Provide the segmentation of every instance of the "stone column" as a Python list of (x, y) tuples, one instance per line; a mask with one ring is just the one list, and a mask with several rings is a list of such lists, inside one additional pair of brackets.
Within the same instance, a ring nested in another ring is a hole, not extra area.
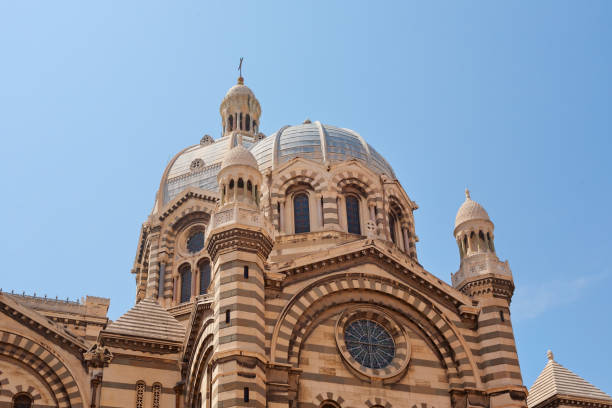
[(322, 198), (322, 194), (315, 194), (315, 198), (316, 202), (315, 202), (317, 210), (318, 219), (318, 223), (321, 228), (325, 227), (324, 226), (324, 221), (322, 207), (321, 202)]
[(159, 262), (159, 273), (158, 294), (158, 299), (163, 299), (164, 297), (164, 286), (165, 276), (166, 262), (167, 261), (163, 260)]
[(407, 227), (403, 226), (402, 228), (403, 244), (405, 252), (408, 253), (409, 251), (409, 242), (408, 238)]
[(285, 200), (281, 200), (280, 203), (279, 223), (279, 232), (284, 232), (286, 228), (285, 208)]
[(322, 193), (323, 205), (322, 214), (323, 220), (323, 224), (326, 228), (330, 229), (339, 230), (339, 226), (338, 211), (336, 203), (336, 195), (332, 192), (326, 191)]
[[(157, 299), (158, 295), (159, 287), (159, 266), (157, 252), (152, 250), (149, 255), (148, 268), (149, 266), (148, 272), (146, 292), (146, 298), (153, 299)], [(151, 236), (151, 242), (156, 243), (159, 237), (158, 233), (157, 235)]]

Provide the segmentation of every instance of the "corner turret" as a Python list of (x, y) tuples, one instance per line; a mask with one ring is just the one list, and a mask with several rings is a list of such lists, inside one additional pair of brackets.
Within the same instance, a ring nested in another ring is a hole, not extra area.
[(460, 259), (460, 268), (456, 273), (451, 275), (453, 287), (473, 297), (490, 297), (503, 298), (510, 302), (514, 289), (512, 274), (507, 261), (501, 262), (496, 254), (494, 242), (494, 225), (485, 209), (478, 203), (471, 199), (470, 192), (466, 188), (466, 199), (459, 209), (456, 216), (454, 234), (459, 249)]

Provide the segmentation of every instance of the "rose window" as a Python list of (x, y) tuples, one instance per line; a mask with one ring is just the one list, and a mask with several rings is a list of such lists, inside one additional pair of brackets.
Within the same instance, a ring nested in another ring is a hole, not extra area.
[(395, 356), (395, 345), (391, 334), (379, 324), (371, 320), (366, 319), (353, 321), (346, 329), (345, 334), (345, 342), (348, 351), (353, 358), (363, 366), (373, 369), (380, 369), (389, 365)]

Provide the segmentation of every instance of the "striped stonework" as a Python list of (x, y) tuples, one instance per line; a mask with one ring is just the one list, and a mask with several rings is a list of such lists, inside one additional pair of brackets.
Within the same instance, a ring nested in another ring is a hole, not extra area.
[(214, 330), (211, 361), (215, 362), (204, 369), (198, 369), (198, 376), (205, 378), (203, 388), (201, 379), (194, 383), (192, 400), (196, 399), (196, 389), (208, 398), (213, 407), (266, 407), (266, 366), (265, 329), (265, 262), (273, 245), (266, 230), (260, 227), (248, 227), (234, 223), (220, 229), (211, 231), (207, 242), (207, 250), (212, 260), (212, 274)]
[[(84, 406), (82, 394), (78, 387), (77, 382), (68, 368), (56, 356), (36, 342), (23, 336), (5, 331), (0, 330), (0, 356), (9, 360), (14, 360), (26, 366), (42, 379), (52, 394), (57, 404), (57, 408), (83, 408)], [(24, 388), (16, 388), (16, 392), (27, 392), (28, 386)], [(6, 395), (2, 394), (3, 400)], [(35, 393), (33, 396), (40, 393)]]
[(292, 298), (277, 318), (271, 341), (271, 357), (275, 362), (291, 364), (297, 366), (301, 345), (311, 329), (310, 324), (318, 313), (340, 304), (343, 309), (352, 304), (364, 302), (371, 305), (379, 305), (387, 308), (394, 303), (396, 309), (405, 319), (421, 326), (423, 333), (439, 352), (447, 370), (447, 374), (452, 386), (459, 387), (477, 386), (473, 376), (476, 369), (474, 362), (469, 359), (457, 328), (450, 319), (443, 314), (439, 308), (409, 287), (389, 279), (384, 279), (374, 276), (366, 277), (361, 274), (340, 273), (320, 279), (300, 291), (300, 295)]
[(494, 388), (509, 384), (522, 385), (522, 377), (519, 364), (510, 317), (510, 311), (507, 305), (493, 305), (482, 307), (478, 320), (478, 330), (479, 348), (477, 352), (480, 360), (479, 364), (481, 380), (489, 388)]

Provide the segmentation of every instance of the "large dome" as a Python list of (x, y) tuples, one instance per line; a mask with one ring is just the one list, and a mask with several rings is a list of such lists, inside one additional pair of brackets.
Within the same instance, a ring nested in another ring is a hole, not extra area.
[[(300, 157), (322, 163), (327, 162), (333, 163), (353, 159), (360, 161), (378, 174), (385, 174), (392, 178), (396, 178), (393, 170), (383, 157), (357, 133), (351, 130), (314, 122), (308, 122), (300, 125), (285, 127), (262, 140), (255, 140), (250, 137), (243, 137), (243, 146), (251, 152), (256, 159), (258, 168), (262, 172), (268, 169), (274, 169), (293, 158)], [(189, 147), (175, 156), (166, 168), (161, 185), (163, 199), (161, 204), (166, 204), (183, 190), (191, 186), (216, 191), (218, 187), (216, 178), (226, 153), (234, 146), (238, 145), (236, 133), (221, 138), (210, 144), (202, 144)]]

